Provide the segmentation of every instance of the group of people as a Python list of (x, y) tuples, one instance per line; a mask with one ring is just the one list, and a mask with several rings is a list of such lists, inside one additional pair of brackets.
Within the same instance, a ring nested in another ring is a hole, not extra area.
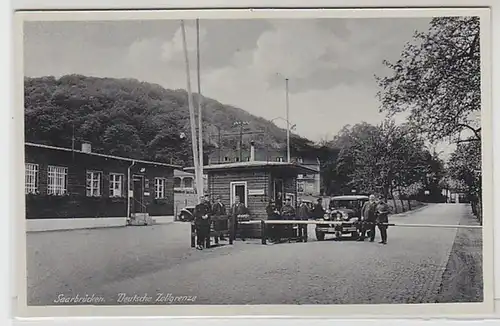
[(376, 227), (377, 225), (380, 232), (381, 238), (380, 244), (387, 244), (387, 229), (388, 217), (390, 210), (388, 205), (385, 200), (379, 199), (377, 200), (376, 196), (372, 194), (369, 196), (369, 200), (364, 204), (361, 210), (361, 219), (362, 223), (360, 229), (360, 236), (358, 241), (364, 241), (368, 235), (370, 242), (374, 242), (375, 237), (376, 233)]
[[(297, 208), (293, 206), (291, 197), (285, 197), (285, 204), (281, 204), (280, 199), (281, 198), (278, 194), (278, 202), (272, 199), (269, 202), (266, 209), (268, 220), (307, 220), (311, 218), (320, 218), (324, 216), (325, 212), (322, 205), (322, 200), (320, 197), (314, 206), (312, 210), (308, 204), (299, 198)], [(271, 224), (269, 228), (270, 242), (280, 242), (282, 238), (301, 237), (305, 234), (307, 226), (306, 224), (299, 225), (296, 235), (292, 226), (284, 224), (282, 225), (277, 224), (273, 225)]]
[[(240, 202), (240, 198), (236, 196), (233, 204), (228, 215), (226, 207), (222, 202), (220, 196), (217, 196), (214, 203), (211, 202), (209, 194), (204, 196), (200, 197), (200, 203), (194, 207), (194, 222), (196, 233), (196, 249), (201, 250), (205, 247), (207, 240), (210, 236), (211, 218), (215, 216), (225, 216), (230, 215), (234, 217), (234, 232), (238, 232), (238, 216), (248, 214), (248, 210), (244, 204)], [(214, 227), (217, 231), (228, 227), (228, 220), (216, 220)], [(222, 241), (226, 240), (222, 235), (215, 239), (217, 243), (219, 239)]]

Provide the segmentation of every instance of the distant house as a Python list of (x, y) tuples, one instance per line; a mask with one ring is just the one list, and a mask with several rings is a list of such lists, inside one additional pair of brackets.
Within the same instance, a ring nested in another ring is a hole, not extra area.
[(172, 216), (174, 212), (174, 170), (180, 166), (96, 153), (92, 152), (90, 144), (83, 143), (81, 150), (30, 143), (25, 143), (25, 174), (26, 218), (28, 222), (28, 230), (85, 228), (100, 226), (113, 226), (126, 225), (128, 218), (151, 216)]
[[(216, 151), (209, 156), (209, 165), (223, 164), (241, 162), (247, 162), (252, 160), (251, 156), (253, 155), (253, 160), (259, 162), (286, 162), (287, 158), (287, 154), (286, 151), (273, 149), (260, 149), (252, 147), (254, 152), (252, 154), (251, 150), (242, 150), (240, 161), (240, 154), (238, 150), (226, 150)], [(304, 157), (296, 155), (291, 157), (291, 163), (297, 163), (310, 169), (318, 171), (317, 173), (298, 174), (297, 179), (297, 192), (299, 196), (319, 196), (321, 187), (320, 162), (317, 157), (303, 156)]]
[[(177, 169), (174, 172), (174, 192), (179, 193), (195, 193), (196, 185), (195, 178), (195, 174)], [(206, 175), (203, 176), (204, 186), (204, 191), (206, 192), (208, 188), (207, 184), (208, 184)]]

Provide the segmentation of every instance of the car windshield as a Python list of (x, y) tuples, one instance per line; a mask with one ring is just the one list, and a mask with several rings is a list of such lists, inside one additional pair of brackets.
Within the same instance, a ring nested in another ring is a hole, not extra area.
[(361, 203), (360, 201), (356, 200), (333, 200), (331, 204), (331, 207), (338, 208), (357, 209), (360, 207)]

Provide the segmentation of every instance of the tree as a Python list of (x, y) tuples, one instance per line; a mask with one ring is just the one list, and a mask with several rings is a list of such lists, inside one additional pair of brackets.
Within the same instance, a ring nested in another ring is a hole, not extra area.
[[(480, 24), (479, 17), (439, 17), (431, 20), (429, 33), (416, 32), (414, 36), (414, 43), (407, 43), (402, 53), (401, 58), (394, 63), (384, 61), (385, 65), (392, 70), (392, 75), (384, 77), (376, 76), (380, 90), (378, 94), (381, 104), (380, 110), (386, 112), (390, 115), (409, 111), (409, 122), (419, 131), (427, 134), (432, 142), (455, 137), (460, 142), (481, 140), (481, 128), (479, 124), (479, 116), (481, 103), (480, 66)], [(471, 135), (465, 139), (459, 139), (463, 131)]]

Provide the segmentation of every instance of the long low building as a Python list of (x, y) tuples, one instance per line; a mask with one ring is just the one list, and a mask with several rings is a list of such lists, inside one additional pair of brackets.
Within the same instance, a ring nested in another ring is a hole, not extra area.
[(167, 220), (174, 215), (174, 169), (179, 169), (179, 166), (168, 164), (102, 154), (92, 152), (90, 144), (84, 143), (80, 150), (29, 143), (25, 143), (25, 190), (27, 231), (34, 231), (115, 226), (127, 225), (127, 218), (134, 220), (139, 217), (153, 216), (158, 221), (165, 217)]

